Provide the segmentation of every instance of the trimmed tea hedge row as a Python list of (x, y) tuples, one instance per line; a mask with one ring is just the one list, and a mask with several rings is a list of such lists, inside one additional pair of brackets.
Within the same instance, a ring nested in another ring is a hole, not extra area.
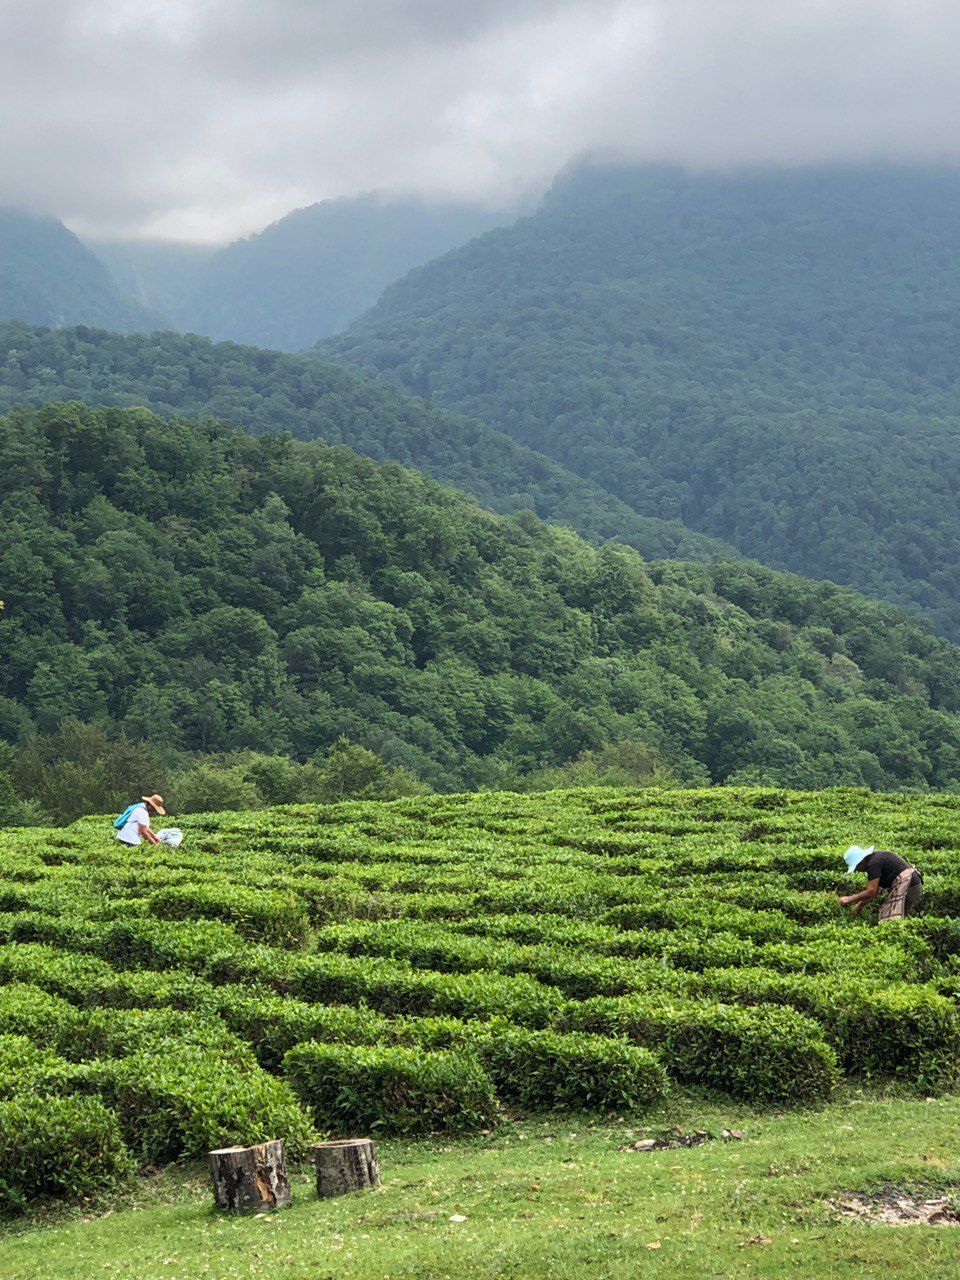
[(38, 1198), (67, 1197), (76, 1199), (113, 1189), (131, 1175), (134, 1166), (114, 1115), (98, 1099), (86, 1097), (41, 1097), (19, 1096), (0, 1103), (0, 1209), (9, 1212), (22, 1210)]
[(560, 1024), (571, 1029), (625, 1036), (657, 1051), (672, 1076), (683, 1083), (717, 1089), (732, 1096), (760, 1103), (804, 1104), (825, 1099), (837, 1084), (839, 1075), (836, 1053), (824, 1042), (819, 1024), (790, 1008), (742, 1009), (727, 1005), (705, 1005), (679, 1000), (600, 997), (569, 1006)]

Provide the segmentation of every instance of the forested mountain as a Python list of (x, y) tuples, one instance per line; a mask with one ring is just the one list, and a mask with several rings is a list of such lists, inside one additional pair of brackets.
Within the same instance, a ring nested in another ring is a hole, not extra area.
[(101, 261), (58, 220), (0, 207), (0, 319), (17, 318), (35, 324), (57, 326), (79, 324), (93, 324), (123, 332), (154, 329), (158, 320), (131, 298), (124, 296)]
[(90, 241), (87, 245), (105, 265), (121, 291), (162, 318), (163, 327), (170, 328), (173, 324), (172, 315), (182, 304), (184, 296), (193, 290), (200, 272), (219, 251), (215, 246), (159, 241), (134, 241), (112, 242)]
[(178, 330), (293, 352), (339, 332), (375, 302), (385, 287), (414, 268), (510, 218), (473, 205), (432, 203), (370, 195), (319, 203), (295, 211), (255, 235), (211, 253), (185, 250), (183, 246), (95, 246), (123, 285), (164, 313)]
[(146, 410), (92, 409), (76, 404), (17, 410), (0, 420), (0, 570), (5, 606), (0, 619), (0, 734), (9, 741), (52, 732), (71, 719), (121, 730), (164, 751), (207, 752), (246, 749), (305, 758), (345, 735), (442, 788), (506, 782), (539, 765), (561, 763), (606, 743), (638, 741), (682, 779), (769, 780), (807, 786), (852, 782), (881, 786), (960, 784), (960, 650), (887, 605), (868, 602), (847, 588), (808, 581), (742, 562), (648, 565), (629, 547), (598, 548), (532, 517), (497, 518), (466, 497), (394, 464), (377, 465), (346, 450), (157, 417)]
[(733, 551), (674, 522), (643, 517), (590, 482), (479, 423), (449, 414), (340, 367), (303, 356), (286, 355), (170, 333), (121, 336), (87, 328), (48, 331), (13, 322), (0, 325), (0, 412), (15, 405), (69, 399), (92, 404), (146, 405), (160, 412), (227, 419), (254, 433), (287, 430), (298, 437), (346, 444), (359, 453), (414, 466), (477, 496), (485, 506), (507, 513), (530, 509), (543, 519), (572, 526), (595, 541), (618, 537), (651, 557), (704, 558)]
[(960, 172), (888, 168), (693, 174), (667, 169), (583, 165), (561, 177), (537, 214), (481, 238), (395, 283), (367, 316), (321, 351), (448, 407), (472, 414), (607, 488), (639, 512), (672, 516), (769, 563), (828, 577), (925, 613), (941, 630), (960, 636), (960, 364), (957, 353), (960, 277)]

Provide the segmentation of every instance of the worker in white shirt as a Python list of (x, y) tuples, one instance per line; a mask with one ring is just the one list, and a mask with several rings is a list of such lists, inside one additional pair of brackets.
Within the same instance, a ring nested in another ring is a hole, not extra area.
[(118, 840), (131, 846), (139, 846), (144, 839), (153, 844), (162, 843), (151, 827), (151, 812), (165, 817), (162, 796), (155, 794), (148, 796), (142, 796), (140, 802), (130, 805), (115, 823)]

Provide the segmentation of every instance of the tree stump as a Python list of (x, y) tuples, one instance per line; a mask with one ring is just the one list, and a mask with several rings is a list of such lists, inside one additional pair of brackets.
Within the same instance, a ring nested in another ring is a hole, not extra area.
[(222, 1209), (233, 1211), (271, 1210), (290, 1207), (291, 1195), (286, 1169), (282, 1141), (274, 1140), (247, 1147), (232, 1147), (209, 1152), (209, 1161), (216, 1205)]
[(315, 1162), (317, 1191), (318, 1197), (325, 1198), (379, 1186), (380, 1174), (375, 1143), (368, 1139), (349, 1139), (320, 1143), (313, 1148)]

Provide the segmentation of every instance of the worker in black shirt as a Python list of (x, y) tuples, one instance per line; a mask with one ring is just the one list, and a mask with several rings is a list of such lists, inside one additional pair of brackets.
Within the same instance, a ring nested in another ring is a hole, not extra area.
[(877, 897), (881, 889), (888, 892), (878, 917), (880, 921), (902, 918), (915, 913), (922, 899), (922, 877), (914, 867), (894, 852), (851, 846), (843, 856), (850, 873), (862, 872), (866, 874), (868, 883), (865, 889), (858, 893), (839, 897), (841, 904), (852, 908), (854, 913), (858, 913), (863, 905)]

